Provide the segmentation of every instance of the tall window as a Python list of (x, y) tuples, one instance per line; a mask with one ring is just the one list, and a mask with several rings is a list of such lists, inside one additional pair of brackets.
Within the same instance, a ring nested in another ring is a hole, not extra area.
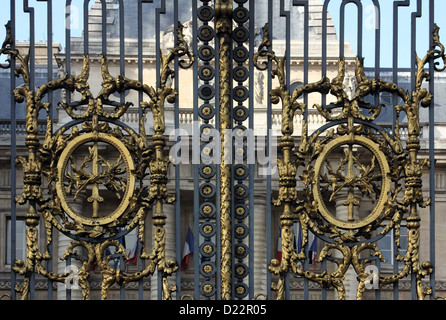
[[(385, 235), (382, 239), (378, 241), (378, 246), (382, 253), (386, 262), (381, 264), (384, 266), (394, 266), (394, 258), (396, 253), (395, 236), (393, 228), (390, 232)], [(407, 229), (406, 225), (402, 225), (400, 232), (400, 247), (399, 251), (401, 255), (405, 255), (407, 249), (408, 241), (408, 236)], [(378, 229), (379, 232), (383, 230), (382, 228)]]
[[(13, 235), (16, 242), (16, 248), (15, 252), (16, 256), (15, 259), (20, 259), (25, 260), (26, 254), (26, 225), (24, 219), (17, 218), (15, 225), (16, 225), (16, 231), (15, 235)], [(12, 247), (11, 230), (12, 221), (10, 217), (7, 217), (7, 221), (6, 244), (6, 265), (12, 265), (13, 263), (11, 255), (12, 251)]]

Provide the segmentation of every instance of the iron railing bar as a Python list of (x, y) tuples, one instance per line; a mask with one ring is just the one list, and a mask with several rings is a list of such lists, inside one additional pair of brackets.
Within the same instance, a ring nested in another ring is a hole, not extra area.
[[(399, 36), (398, 31), (399, 18), (398, 9), (401, 6), (410, 6), (410, 0), (406, 0), (404, 1), (394, 2), (393, 5), (393, 72), (393, 83), (398, 84), (399, 81), (398, 76), (398, 57), (399, 51), (398, 40)], [(395, 105), (396, 106), (398, 102), (398, 97), (395, 92), (392, 96), (393, 115), (392, 130), (392, 136), (395, 135), (397, 116)], [(392, 256), (393, 262), (393, 270), (394, 274), (398, 274), (397, 247), (395, 241), (392, 241), (394, 255)], [(398, 285), (399, 281), (396, 281), (393, 285), (393, 294), (394, 300), (399, 300), (399, 287)]]
[[(285, 10), (284, 5), (284, 0), (281, 0), (280, 5), (280, 17), (285, 17), (285, 44), (286, 50), (285, 48), (286, 66), (286, 75), (285, 84), (289, 89), (291, 75), (290, 74), (291, 67), (290, 54), (291, 43), (290, 38), (291, 38), (290, 33), (290, 12)], [(287, 272), (285, 275), (285, 299), (288, 300), (290, 299), (290, 274)]]
[[(155, 59), (156, 63), (156, 88), (161, 88), (161, 81), (160, 77), (161, 73), (160, 66), (161, 68), (160, 54), (163, 54), (160, 52), (161, 40), (161, 36), (160, 34), (161, 30), (160, 26), (161, 14), (166, 14), (165, 5), (165, 0), (161, 0), (161, 8), (156, 8), (155, 19), (155, 55), (157, 58)], [(157, 269), (157, 292), (158, 290), (157, 299), (161, 301), (163, 296), (162, 285), (162, 271)]]
[(284, 0), (281, 0), (280, 5), (280, 15), (281, 17), (285, 17), (285, 29), (286, 51), (286, 85), (290, 87), (291, 69), (290, 53), (291, 51), (291, 37), (290, 30), (291, 26), (290, 17), (290, 11), (285, 10)]
[[(142, 30), (143, 26), (142, 17), (142, 6), (143, 0), (138, 0), (137, 18), (138, 32), (138, 81), (143, 84), (143, 77), (144, 73), (143, 68), (143, 37)], [(138, 106), (140, 106), (143, 99), (143, 93), (142, 91), (138, 91)], [(143, 116), (142, 108), (140, 107), (138, 109), (139, 114), (139, 118), (140, 120)], [(139, 127), (139, 131), (141, 132), (142, 127)], [(141, 125), (140, 123), (139, 126)]]
[[(28, 0), (24, 0), (23, 5), (23, 9), (24, 13), (29, 13), (30, 34), (29, 57), (30, 62), (29, 65), (30, 68), (29, 81), (30, 90), (35, 91), (35, 15), (34, 8), (29, 6)], [(35, 300), (35, 274), (33, 271), (30, 276), (29, 285), (29, 296), (31, 300)], [(34, 208), (34, 211), (37, 212), (37, 204), (35, 200), (29, 200), (29, 206)]]
[[(159, 57), (160, 53), (161, 39), (160, 40), (161, 33), (160, 35), (161, 30), (160, 25), (161, 14), (165, 14), (166, 13), (166, 9), (165, 0), (161, 0), (161, 7), (156, 9), (155, 20), (155, 56)], [(158, 89), (161, 85), (161, 78), (160, 80), (161, 69), (160, 71), (161, 62), (159, 58), (156, 59), (156, 86)]]
[[(398, 54), (399, 50), (398, 43), (398, 22), (399, 18), (398, 9), (400, 5), (404, 5), (408, 6), (411, 0), (405, 0), (404, 3), (396, 1), (393, 4), (393, 33), (392, 42), (393, 40), (392, 49), (392, 75), (393, 77), (392, 82), (398, 85), (398, 77), (397, 73), (398, 67)], [(394, 137), (395, 129), (396, 131), (396, 126), (397, 114), (395, 106), (397, 105), (398, 101), (398, 97), (396, 93), (392, 93), (392, 137)], [(394, 286), (395, 288), (395, 283)]]
[[(121, 58), (125, 56), (125, 45), (124, 38), (125, 40), (124, 28), (124, 24), (125, 20), (123, 0), (119, 0), (119, 30), (120, 52), (120, 75), (125, 76), (125, 59)], [(120, 284), (120, 299), (125, 300), (126, 289), (124, 284)], [(120, 261), (120, 268), (126, 270), (126, 266), (125, 261), (121, 254)], [(120, 92), (120, 104), (123, 105), (126, 99), (125, 96), (125, 92)], [(126, 241), (125, 240), (125, 236), (123, 236), (122, 240)], [(125, 247), (127, 246), (127, 243), (125, 242)]]
[[(71, 4), (72, 0), (66, 0), (65, 5), (65, 62), (66, 60), (65, 70), (67, 74), (70, 74), (71, 69), (70, 71), (71, 66), (69, 62), (69, 58), (71, 58), (71, 41), (70, 43), (71, 35), (71, 28), (70, 19), (71, 11), (70, 13)], [(67, 103), (69, 100), (69, 96), (67, 93)]]
[[(307, 242), (304, 247), (305, 257), (306, 257), (303, 264), (303, 270), (309, 270), (309, 245), (311, 245)], [(304, 300), (309, 300), (309, 280), (305, 277), (303, 278), (304, 282)]]
[[(304, 9), (305, 10), (304, 15), (304, 84), (309, 83), (309, 7), (307, 2)], [(304, 102), (306, 106), (303, 116), (303, 120), (306, 121), (308, 120), (308, 94), (306, 91), (304, 94)], [(309, 281), (307, 278), (304, 278), (304, 284), (308, 291)], [(308, 138), (308, 131), (307, 129), (305, 134)], [(306, 297), (308, 297), (308, 292)]]
[(381, 11), (380, 4), (378, 0), (373, 0), (373, 2), (375, 9), (375, 77), (378, 79), (380, 76), (381, 64), (380, 59), (381, 61)]
[[(374, 7), (375, 21), (375, 75), (375, 79), (380, 79), (380, 65), (381, 43), (380, 31), (381, 27), (381, 14), (379, 1), (373, 0)], [(381, 300), (381, 292), (379, 289), (379, 283), (378, 286), (378, 290), (375, 290), (375, 300)], [(374, 94), (374, 102), (375, 106), (379, 106), (379, 93)], [(379, 275), (381, 272), (381, 263), (379, 259), (376, 259), (376, 262)], [(361, 34), (361, 48), (362, 46), (362, 32)], [(362, 19), (362, 14), (361, 17)], [(361, 28), (362, 31), (362, 26)], [(361, 24), (362, 25), (362, 21)]]
[[(66, 282), (65, 285), (65, 290), (66, 300), (71, 300), (72, 296), (71, 293), (71, 286), (67, 286), (67, 284), (70, 282)], [(71, 263), (72, 255), (68, 255), (68, 256), (66, 260), (66, 271), (70, 265), (71, 267)]]
[[(321, 289), (321, 300), (323, 300), (323, 301), (327, 300), (327, 295), (328, 291), (326, 287), (324, 286), (322, 286)], [(321, 271), (322, 273), (327, 271), (327, 266), (326, 259), (322, 259), (324, 260), (321, 263)]]
[[(294, 1), (292, 5), (300, 5), (304, 6), (304, 82), (306, 85), (308, 82), (308, 2)], [(304, 300), (309, 300), (309, 280), (305, 277), (303, 277), (304, 289)], [(290, 11), (287, 14), (287, 25), (286, 29), (289, 30), (290, 28), (290, 20), (289, 22), (290, 15)], [(287, 65), (287, 75), (291, 74), (291, 65)], [(288, 52), (291, 50), (287, 49), (287, 61), (288, 63), (291, 59)], [(290, 36), (289, 32), (287, 32), (287, 47), (289, 43)], [(305, 263), (304, 270), (308, 268), (308, 264)], [(307, 109), (303, 115), (305, 119), (305, 114), (307, 114)], [(308, 95), (305, 93), (306, 100), (308, 99)], [(283, 0), (281, 3), (281, 9), (282, 11)], [(290, 83), (287, 79), (287, 84), (290, 85)], [(289, 93), (292, 94), (292, 92)]]
[[(10, 132), (11, 140), (11, 157), (10, 161), (11, 171), (11, 199), (10, 203), (11, 209), (11, 265), (16, 259), (17, 242), (16, 235), (17, 230), (16, 225), (17, 220), (16, 213), (16, 203), (15, 199), (16, 195), (16, 184), (17, 180), (16, 173), (17, 168), (15, 163), (16, 157), (16, 120), (16, 103), (12, 89), (16, 87), (16, 78), (14, 73), (15, 67), (15, 61), (13, 60), (10, 67), (10, 96), (11, 128)], [(14, 40), (16, 33), (16, 19), (15, 0), (11, 0), (10, 5), (11, 36)], [(16, 285), (16, 272), (11, 268), (11, 300), (16, 300), (16, 293), (15, 289)], [(12, 41), (10, 49), (15, 50), (15, 41)]]
[[(120, 75), (125, 76), (125, 59), (122, 58), (125, 57), (125, 12), (123, 0), (119, 0), (119, 20), (120, 26), (119, 24), (120, 44)], [(126, 101), (122, 98), (125, 97), (124, 93), (121, 93), (121, 102), (122, 104)]]
[[(47, 62), (48, 66), (47, 71), (47, 82), (53, 81), (53, 28), (52, 24), (53, 14), (53, 5), (52, 0), (47, 0), (47, 36), (48, 42), (47, 47)], [(47, 248), (49, 252), (50, 258), (47, 264), (47, 268), (48, 272), (53, 272), (53, 242), (52, 239)], [(51, 124), (53, 121), (54, 112), (53, 99), (53, 90), (50, 90), (48, 94), (49, 110), (49, 116), (51, 120)], [(50, 279), (48, 279), (48, 300), (53, 300), (53, 281)], [(53, 232), (54, 227), (51, 227)]]
[(24, 7), (23, 9), (25, 13), (29, 13), (30, 35), (30, 39), (29, 44), (30, 42), (29, 53), (29, 62), (30, 72), (29, 76), (30, 90), (35, 90), (35, 35), (35, 14), (34, 9), (33, 7), (29, 7), (28, 2), (28, 0), (24, 0)]
[(416, 45), (417, 41), (417, 28), (416, 19), (422, 17), (422, 2), (421, 0), (417, 0), (417, 9), (416, 11), (411, 13), (411, 63), (411, 88), (413, 92), (415, 90), (416, 82), (416, 72), (415, 63), (417, 55)]
[[(376, 300), (381, 300), (381, 288), (379, 286), (379, 281), (377, 285), (378, 289), (375, 290), (375, 296)], [(375, 257), (378, 269), (378, 282), (379, 280), (379, 274), (381, 274), (381, 268), (382, 268), (380, 259), (377, 257)]]
[[(233, 177), (235, 176), (234, 163), (235, 159), (235, 155), (233, 152), (231, 159), (232, 164), (230, 167), (231, 177), (231, 198), (230, 211), (231, 213), (230, 218), (232, 222), (231, 229), (231, 273), (232, 277), (231, 284), (232, 297), (235, 298), (235, 289), (236, 285), (235, 270), (235, 266), (234, 249), (236, 241), (235, 234), (233, 231), (233, 226), (235, 225), (236, 221), (234, 217), (234, 203), (236, 202), (235, 195), (235, 183), (236, 181)], [(230, 75), (229, 86), (230, 88), (229, 93), (230, 97), (229, 102), (230, 102), (229, 113), (231, 140), (230, 146), (232, 147), (234, 142), (232, 138), (232, 134), (234, 126), (233, 113), (234, 94), (233, 91), (233, 80), (232, 71), (234, 68), (234, 62), (233, 58), (232, 47), (230, 47), (229, 58), (229, 65)], [(226, 148), (222, 144), (221, 149)], [(231, 45), (233, 45), (233, 41), (231, 38)]]
[[(84, 54), (86, 57), (89, 53), (89, 4), (90, 0), (84, 0), (83, 9), (83, 21), (84, 33), (83, 31), (84, 37), (83, 41), (84, 43)], [(67, 41), (70, 42), (72, 38), (67, 38)], [(71, 6), (71, 0), (70, 1), (70, 8)], [(69, 23), (70, 19), (66, 22)], [(71, 51), (68, 48), (67, 51)]]
[(363, 57), (363, 9), (362, 2), (355, 0), (355, 4), (357, 5), (358, 10), (358, 14), (357, 39), (357, 56), (362, 57)]
[[(194, 215), (193, 223), (194, 245), (194, 252), (193, 256), (194, 264), (194, 300), (200, 300), (199, 285), (199, 279), (200, 281), (198, 266), (200, 265), (199, 242), (199, 209), (200, 205), (199, 198), (199, 193), (196, 191), (199, 190), (199, 164), (200, 160), (199, 155), (200, 146), (198, 125), (198, 107), (199, 103), (197, 91), (198, 93), (198, 60), (193, 65), (193, 107), (192, 150), (193, 181), (195, 190), (193, 199)], [(197, 57), (198, 47), (197, 33), (198, 27), (197, 4), (197, 0), (192, 0), (192, 31), (193, 35), (192, 40), (192, 48), (194, 56)]]
[[(267, 226), (266, 230), (267, 246), (267, 266), (272, 256), (271, 244), (272, 246), (272, 208), (271, 204), (272, 196), (272, 178), (271, 163), (269, 163), (267, 167), (267, 177), (266, 186), (267, 190), (266, 195), (266, 216)], [(272, 137), (271, 136), (272, 120), (272, 116), (267, 116), (267, 133), (266, 150), (268, 159), (271, 159), (271, 147), (270, 145)], [(272, 277), (271, 272), (267, 272), (267, 298), (269, 301), (272, 297), (272, 289), (271, 291)], [(272, 6), (268, 6), (268, 18), (269, 34), (272, 35), (273, 25), (273, 13)], [(272, 105), (270, 97), (268, 95), (267, 102), (267, 115), (272, 115)], [(272, 77), (268, 76), (267, 79), (267, 93), (271, 92), (272, 88)], [(272, 63), (268, 63), (268, 75), (271, 74), (272, 68)], [(272, 44), (268, 49), (269, 53), (272, 54)]]
[[(309, 41), (309, 10), (308, 1), (300, 1), (294, 0), (293, 5), (304, 6), (304, 76), (303, 80), (305, 84), (309, 83)], [(303, 278), (304, 284), (304, 300), (309, 300), (309, 280), (305, 277)], [(304, 102), (306, 106), (304, 112), (303, 117), (303, 121), (307, 121), (308, 117), (308, 93), (304, 92)], [(308, 135), (308, 132), (305, 133)]]
[[(309, 83), (309, 18), (309, 9), (308, 2), (305, 2), (304, 5), (304, 44), (304, 82), (305, 84)], [(306, 91), (304, 94), (304, 102), (306, 106), (303, 116), (303, 120), (306, 121), (308, 120), (308, 94)], [(305, 290), (304, 295), (306, 299), (309, 299), (309, 280), (304, 276), (304, 286)], [(308, 137), (308, 128), (305, 133), (306, 137)]]
[[(330, 2), (330, 0), (325, 0), (324, 5), (323, 3), (322, 18), (322, 53), (321, 51), (322, 57), (322, 76), (325, 77), (327, 76), (327, 32), (328, 10), (328, 6)], [(324, 93), (321, 98), (322, 108), (326, 105), (327, 96)], [(341, 46), (341, 41), (339, 45)]]
[(105, 56), (107, 56), (107, 0), (101, 0), (102, 20), (102, 54)]
[[(251, 162), (248, 167), (249, 173), (249, 184), (250, 188), (249, 199), (249, 230), (250, 228), (249, 237), (249, 298), (252, 300), (255, 294), (254, 289), (254, 250), (254, 214), (255, 216), (254, 207), (254, 176), (255, 164)], [(254, 1), (250, 1), (249, 4), (249, 49), (249, 86), (252, 90), (254, 87), (254, 73), (255, 69), (253, 60), (254, 56), (255, 40), (255, 10)], [(254, 133), (254, 95), (252, 92), (249, 96), (249, 106), (248, 110), (249, 116), (249, 129)], [(252, 147), (255, 152), (255, 148), (253, 145)]]
[[(137, 14), (138, 36), (138, 82), (143, 83), (144, 70), (143, 69), (143, 36), (142, 31), (143, 31), (142, 8), (142, 4), (144, 0), (138, 0)], [(141, 254), (143, 249), (141, 241), (138, 236), (137, 253), (137, 262), (138, 268), (141, 272), (144, 267), (143, 262), (141, 258)], [(143, 119), (143, 112), (141, 107), (141, 103), (143, 100), (143, 91), (138, 91), (138, 111), (139, 119)], [(138, 281), (138, 296), (139, 300), (143, 300), (143, 286), (144, 280), (143, 278)], [(143, 129), (141, 126), (141, 121), (139, 121), (139, 132), (141, 133)]]
[[(125, 300), (126, 298), (126, 289), (124, 284), (121, 284), (120, 287), (120, 300)], [(120, 254), (119, 257), (119, 269), (124, 271), (125, 273), (125, 262), (124, 258), (122, 254)]]
[(346, 0), (343, 0), (343, 1), (340, 7), (340, 18), (339, 41), (339, 58), (342, 59), (344, 58), (345, 44), (345, 8)]
[[(181, 245), (181, 193), (180, 184), (181, 172), (180, 170), (181, 164), (176, 161), (175, 164), (175, 193), (176, 197), (175, 208), (176, 252), (176, 258), (177, 262), (181, 267), (181, 259), (182, 255), (181, 250), (182, 250)], [(179, 101), (178, 96), (174, 104), (174, 127), (176, 134), (176, 143), (180, 143), (180, 137), (179, 130), (180, 126), (179, 117)], [(179, 91), (178, 56), (175, 56), (174, 65), (174, 87)], [(178, 0), (174, 0), (174, 30), (177, 30), (179, 23)], [(176, 299), (179, 300), (181, 296), (181, 269), (176, 274), (176, 284), (177, 288), (176, 295)], [(178, 39), (178, 35), (177, 32), (174, 32), (174, 43), (177, 43)]]
[[(375, 68), (375, 79), (379, 79), (380, 77), (380, 46), (381, 48), (380, 40), (381, 42), (380, 35), (380, 6), (378, 1), (377, 0), (373, 0), (374, 5), (375, 23), (375, 62), (374, 60)], [(374, 94), (374, 105), (377, 106), (379, 105), (379, 92)], [(363, 47), (362, 40), (362, 13), (361, 16), (361, 48)], [(364, 66), (365, 62), (365, 60), (363, 64)], [(362, 11), (362, 6), (361, 9)]]
[[(71, 6), (72, 0), (66, 0), (65, 7), (65, 70), (66, 74), (71, 75), (71, 25), (70, 21), (71, 17)], [(69, 94), (67, 89), (66, 98), (66, 103), (69, 105), (71, 102), (71, 94)], [(83, 32), (88, 36), (88, 28), (87, 30)], [(85, 53), (85, 37), (84, 39), (84, 55)], [(87, 25), (88, 27), (88, 22)]]
[[(416, 73), (417, 71), (415, 67), (415, 63), (417, 55), (416, 48), (417, 34), (417, 30), (416, 19), (421, 18), (422, 14), (422, 0), (417, 0), (416, 11), (412, 12), (411, 17), (411, 76), (411, 88), (412, 92), (415, 91), (416, 85)], [(412, 269), (411, 276), (411, 286), (412, 300), (417, 300), (417, 280), (416, 275)]]
[(105, 57), (107, 54), (107, 5), (106, 0), (101, 0), (102, 22), (102, 31), (101, 29), (102, 35), (102, 53)]
[[(308, 1), (304, 1), (300, 0), (298, 1), (294, 0), (294, 4), (303, 5), (304, 7), (304, 82), (305, 84), (309, 83), (309, 18), (310, 20), (309, 13), (309, 8)], [(306, 121), (308, 120), (308, 94), (306, 91), (304, 94), (304, 102), (306, 106), (303, 116), (303, 120)], [(308, 137), (308, 130), (306, 133)]]
[[(235, 264), (234, 251), (236, 240), (234, 232), (231, 232), (231, 297), (235, 300), (235, 289), (236, 283), (235, 268)], [(229, 55), (229, 70), (231, 71), (230, 90), (230, 110), (229, 114), (231, 133), (233, 128), (233, 83), (232, 78), (233, 62), (232, 49)], [(236, 180), (231, 178), (230, 189), (231, 200), (230, 211), (230, 218), (232, 223), (231, 227), (235, 225), (236, 221), (234, 218), (234, 204), (236, 200), (235, 197), (235, 186)], [(232, 164), (230, 167), (231, 177), (235, 177), (234, 163), (235, 159), (235, 155), (232, 151), (230, 155), (231, 156), (230, 160)], [(231, 135), (231, 150), (234, 141)], [(221, 145), (222, 153), (226, 145)], [(231, 38), (231, 45), (234, 46), (233, 41)]]
[[(221, 291), (222, 293), (221, 282), (222, 277), (221, 274), (221, 250), (222, 248), (220, 238), (221, 240), (221, 213), (219, 209), (221, 206), (221, 193), (216, 191), (216, 201), (215, 205), (217, 209), (216, 220), (216, 227), (219, 233), (217, 238), (215, 242), (217, 250), (216, 251), (217, 270), (216, 277), (216, 299), (221, 301)], [(218, 35), (216, 35), (214, 43), (215, 43), (215, 70), (220, 70), (220, 43), (218, 40)], [(217, 128), (219, 129), (220, 119), (220, 94), (216, 93), (215, 96), (215, 105), (216, 109), (215, 116), (215, 123)], [(215, 86), (218, 86), (220, 83), (220, 72), (216, 72), (215, 77)], [(221, 177), (221, 166), (216, 164), (216, 177)], [(220, 179), (216, 179), (216, 190), (221, 190)], [(218, 19), (214, 18), (214, 30), (217, 31), (217, 25)], [(220, 146), (220, 151), (222, 151), (224, 146)]]
[[(432, 95), (432, 99), (429, 108), (429, 158), (430, 162), (429, 183), (429, 190), (431, 202), (429, 210), (430, 216), (430, 224), (429, 228), (430, 232), (430, 260), (434, 267), (432, 272), (430, 275), (430, 284), (432, 291), (431, 300), (434, 300), (436, 296), (435, 284), (436, 280), (436, 262), (436, 232), (435, 228), (436, 218), (436, 210), (435, 187), (436, 181), (435, 172), (436, 168), (435, 159), (435, 130), (434, 126), (435, 116), (435, 67), (434, 60), (433, 57), (429, 63), (429, 72), (431, 76), (429, 83), (429, 91)], [(435, 21), (435, 4), (434, 0), (429, 0), (429, 25), (428, 36), (430, 40), (430, 49), (434, 45), (434, 40), (431, 34), (432, 30), (434, 30)]]

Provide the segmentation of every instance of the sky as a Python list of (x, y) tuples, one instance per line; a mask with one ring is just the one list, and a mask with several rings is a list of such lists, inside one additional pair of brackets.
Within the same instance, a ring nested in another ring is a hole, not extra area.
[[(399, 67), (410, 67), (411, 29), (411, 15), (419, 9), (423, 15), (416, 19), (417, 35), (417, 50), (419, 57), (424, 56), (429, 47), (430, 32), (429, 28), (429, 0), (395, 0), (399, 3), (410, 3), (409, 6), (400, 6), (398, 10), (399, 20), (398, 34), (399, 48)], [(381, 18), (379, 23), (381, 34), (381, 50), (380, 63), (381, 67), (392, 67), (393, 19), (393, 0), (379, 0)], [(363, 6), (363, 54), (366, 66), (375, 66), (375, 43), (376, 11), (373, 0), (360, 0)], [(36, 23), (35, 41), (44, 41), (48, 39), (46, 23), (47, 15), (47, 0), (29, 0), (29, 6), (35, 7)], [(53, 40), (65, 44), (65, 0), (53, 0)], [(345, 37), (351, 44), (355, 53), (357, 48), (357, 7), (353, 2), (345, 6)], [(16, 41), (29, 41), (29, 15), (23, 12), (23, 0), (16, 0), (16, 10), (17, 31)], [(83, 0), (72, 0), (71, 9), (71, 24), (72, 36), (81, 36), (83, 21)], [(434, 0), (435, 6), (435, 21), (440, 27), (440, 37), (446, 45), (446, 20), (443, 16), (446, 12), (446, 0)], [(335, 24), (336, 29), (339, 34), (340, 6), (343, 0), (330, 0), (328, 10)], [(10, 18), (10, 0), (0, 0), (4, 7), (0, 11), (0, 24), (4, 25)], [(5, 35), (4, 28), (0, 27), (0, 39), (4, 39)], [(95, 1), (91, 0), (90, 6)]]
[[(429, 29), (429, 0), (379, 0), (380, 10), (381, 51), (380, 62), (381, 67), (393, 67), (393, 13), (394, 15), (393, 2), (400, 3), (398, 10), (398, 19), (399, 23), (398, 28), (398, 49), (399, 53), (398, 57), (399, 67), (410, 67), (412, 34), (411, 36), (412, 12), (421, 11), (421, 17), (416, 19), (416, 32), (417, 54), (423, 58), (429, 48), (429, 42), (432, 33)], [(376, 10), (372, 0), (361, 0), (363, 7), (363, 49), (366, 66), (375, 66), (375, 22)], [(345, 36), (350, 42), (355, 52), (357, 51), (357, 18), (358, 12), (355, 4), (351, 3), (346, 5), (345, 10), (345, 28), (346, 32)], [(446, 18), (443, 16), (446, 12), (446, 0), (434, 0), (435, 16), (434, 22), (440, 27), (440, 39), (446, 45)], [(328, 9), (337, 28), (339, 33), (340, 7), (342, 0), (331, 0)], [(405, 2), (409, 3), (409, 6), (401, 6)]]

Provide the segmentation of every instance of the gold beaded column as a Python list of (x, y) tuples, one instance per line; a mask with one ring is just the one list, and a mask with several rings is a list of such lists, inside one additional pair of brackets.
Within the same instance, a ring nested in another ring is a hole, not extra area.
[(230, 300), (232, 296), (232, 288), (231, 284), (232, 280), (232, 267), (231, 262), (232, 248), (231, 209), (231, 166), (228, 162), (226, 151), (227, 150), (226, 131), (231, 128), (230, 118), (231, 112), (231, 66), (230, 62), (231, 56), (231, 41), (232, 21), (231, 17), (232, 13), (232, 0), (215, 0), (215, 15), (218, 20), (216, 27), (219, 40), (219, 62), (220, 84), (219, 92), (220, 102), (220, 126), (221, 148), (220, 179), (221, 186), (220, 195), (221, 247), (221, 300)]

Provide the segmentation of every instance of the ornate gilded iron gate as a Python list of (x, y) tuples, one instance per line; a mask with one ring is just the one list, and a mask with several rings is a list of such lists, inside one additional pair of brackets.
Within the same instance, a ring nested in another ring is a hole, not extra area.
[[(102, 0), (64, 3), (65, 43), (61, 52), (53, 42), (55, 1), (39, 0), (32, 6), (29, 1), (10, 1), (10, 20), (6, 25), (6, 37), (1, 50), (11, 94), (2, 98), (10, 104), (11, 186), (11, 207), (6, 218), (11, 282), (9, 297), (13, 299), (56, 299), (94, 298), (181, 299), (380, 299), (408, 297), (398, 284), (409, 283), (411, 299), (436, 298), (434, 264), (420, 259), (420, 227), (428, 225), (430, 245), (429, 259), (435, 263), (435, 215), (434, 72), (444, 70), (445, 53), (434, 18), (434, 1), (417, 1), (412, 17), (411, 69), (398, 68), (398, 19), (400, 8), (411, 5), (410, 1), (393, 1), (394, 25), (385, 31), (393, 34), (393, 68), (381, 69), (381, 2), (352, 0), (334, 1), (262, 1), (232, 0), (200, 1)], [(430, 43), (425, 55), (416, 56), (416, 33), (423, 3), (428, 6)], [(374, 62), (363, 49), (364, 14), (371, 5), (374, 24)], [(35, 39), (37, 11), (47, 10), (47, 36), (44, 55)], [(356, 49), (346, 41), (346, 8), (356, 7)], [(25, 16), (29, 25), (29, 43), (14, 41)], [(428, 155), (420, 156), (420, 136), (428, 137)], [(428, 172), (430, 197), (423, 196), (423, 174)], [(82, 35), (72, 35), (73, 19), (81, 21)], [(329, 10), (339, 11), (339, 30), (335, 29)], [(421, 221), (420, 210), (429, 206), (429, 221)], [(423, 127), (419, 117), (426, 110), (428, 125)], [(22, 227), (27, 230), (21, 239), (17, 230)], [(14, 130), (24, 121), (24, 131)], [(390, 285), (390, 294), (381, 294)], [(23, 245), (23, 255), (16, 250)]]

